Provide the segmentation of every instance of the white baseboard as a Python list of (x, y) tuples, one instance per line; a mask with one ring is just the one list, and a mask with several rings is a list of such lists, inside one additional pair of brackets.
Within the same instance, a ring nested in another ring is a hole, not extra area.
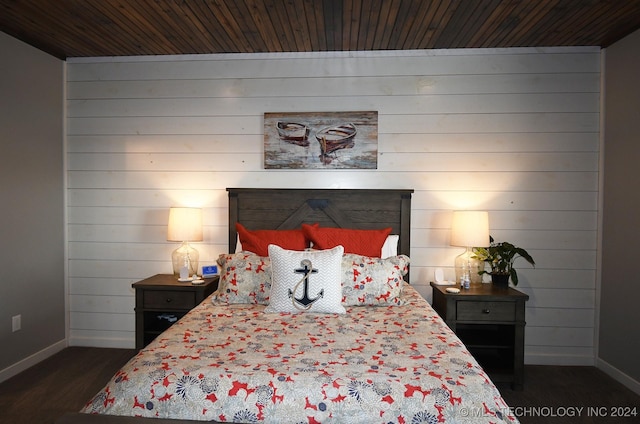
[(135, 349), (135, 340), (132, 338), (103, 338), (81, 337), (69, 337), (69, 346), (96, 347), (105, 348)]
[(640, 396), (640, 382), (634, 379), (628, 375), (621, 371), (602, 359), (598, 358), (597, 361), (596, 367), (604, 372), (614, 379), (622, 384)]
[(595, 366), (594, 360), (593, 356), (571, 355), (543, 354), (525, 354), (524, 361), (525, 365), (545, 365), (568, 366)]
[(65, 339), (55, 343), (8, 367), (0, 371), (0, 382), (3, 382), (25, 370), (57, 353), (67, 347), (67, 340)]

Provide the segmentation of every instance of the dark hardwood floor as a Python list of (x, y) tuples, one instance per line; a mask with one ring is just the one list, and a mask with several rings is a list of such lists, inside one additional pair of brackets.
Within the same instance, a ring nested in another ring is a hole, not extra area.
[(525, 385), (523, 391), (514, 391), (507, 385), (497, 385), (503, 397), (522, 424), (548, 423), (557, 424), (594, 423), (601, 424), (618, 423), (625, 424), (640, 423), (640, 396), (595, 367), (575, 366), (541, 366), (525, 365)]
[[(525, 387), (523, 391), (513, 391), (506, 385), (497, 385), (504, 398), (523, 424), (538, 423), (565, 424), (584, 423), (640, 423), (640, 396), (625, 387), (594, 367), (548, 366), (525, 366)], [(108, 380), (123, 364), (135, 354), (135, 350), (70, 347), (16, 376), (0, 384), (0, 424), (27, 423), (53, 423), (65, 413), (78, 411)], [(613, 415), (634, 412), (635, 416), (622, 417)]]
[(79, 411), (89, 399), (103, 387), (115, 372), (135, 354), (136, 350), (75, 347), (69, 347), (36, 365), (0, 384), (0, 424), (10, 424), (53, 423), (66, 412)]

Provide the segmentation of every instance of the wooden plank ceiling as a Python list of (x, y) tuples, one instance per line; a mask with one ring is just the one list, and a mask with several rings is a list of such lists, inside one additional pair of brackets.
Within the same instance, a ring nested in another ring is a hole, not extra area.
[(640, 28), (640, 0), (0, 0), (0, 30), (59, 58), (77, 57), (222, 53), (336, 51), (555, 46), (607, 46)]

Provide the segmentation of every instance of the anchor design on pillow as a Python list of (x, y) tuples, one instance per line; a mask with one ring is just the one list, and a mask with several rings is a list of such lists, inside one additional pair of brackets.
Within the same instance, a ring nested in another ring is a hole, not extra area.
[[(301, 280), (293, 288), (288, 290), (288, 295), (292, 300), (293, 304), (296, 308), (308, 310), (313, 304), (315, 302), (324, 296), (324, 289), (321, 289), (317, 296), (314, 298), (309, 298), (309, 275), (312, 274), (318, 273), (318, 269), (313, 269), (312, 262), (308, 259), (303, 259), (301, 262), (301, 267), (294, 270), (295, 273), (300, 274), (304, 274)], [(303, 295), (299, 298), (295, 297), (295, 293), (297, 290), (300, 283), (304, 283), (303, 288)], [(296, 304), (302, 305), (301, 307)]]

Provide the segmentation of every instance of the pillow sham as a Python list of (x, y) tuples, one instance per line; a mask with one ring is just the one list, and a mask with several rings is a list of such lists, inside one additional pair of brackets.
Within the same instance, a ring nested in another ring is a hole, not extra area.
[(309, 245), (304, 233), (301, 229), (283, 230), (255, 230), (251, 231), (247, 229), (240, 223), (236, 223), (236, 228), (243, 251), (248, 251), (264, 257), (268, 256), (268, 244), (275, 244), (286, 249), (295, 250), (305, 250)]
[[(398, 249), (399, 235), (390, 234), (385, 240), (381, 250), (380, 257), (385, 258), (398, 255)], [(240, 243), (238, 239), (236, 246), (236, 253), (242, 250)], [(313, 243), (311, 243), (311, 248), (313, 248)]]
[[(391, 234), (386, 238), (382, 247), (380, 257), (382, 258), (386, 258), (398, 255), (398, 249), (399, 235), (395, 234)], [(235, 254), (243, 251), (241, 240), (238, 233), (236, 239), (236, 243)], [(319, 224), (315, 224), (316, 227)]]
[(312, 226), (307, 224), (302, 224), (302, 229), (307, 239), (313, 243), (314, 248), (321, 249), (329, 249), (339, 245), (343, 245), (345, 253), (350, 253), (373, 257), (380, 257), (383, 244), (391, 231), (391, 228), (375, 230), (350, 229), (340, 228)]
[(342, 260), (342, 280), (343, 286), (342, 291), (343, 295), (342, 302), (344, 306), (364, 306), (403, 305), (404, 301), (401, 297), (404, 282), (403, 277), (407, 274), (410, 261), (409, 257), (405, 255), (394, 256), (384, 259), (351, 254), (345, 254)]
[(220, 274), (218, 288), (212, 297), (212, 303), (217, 304), (226, 304), (247, 303), (267, 305), (269, 301), (269, 295), (271, 288), (271, 263), (269, 257), (262, 257), (250, 252), (240, 252), (242, 253), (220, 254), (217, 261)]
[(342, 305), (341, 263), (344, 250), (341, 245), (328, 250), (302, 251), (287, 250), (273, 244), (268, 247), (271, 263), (272, 277), (271, 292), (269, 298), (269, 305), (265, 308), (265, 312), (270, 313), (286, 312), (293, 313), (305, 312), (320, 313), (346, 313), (345, 309)]

